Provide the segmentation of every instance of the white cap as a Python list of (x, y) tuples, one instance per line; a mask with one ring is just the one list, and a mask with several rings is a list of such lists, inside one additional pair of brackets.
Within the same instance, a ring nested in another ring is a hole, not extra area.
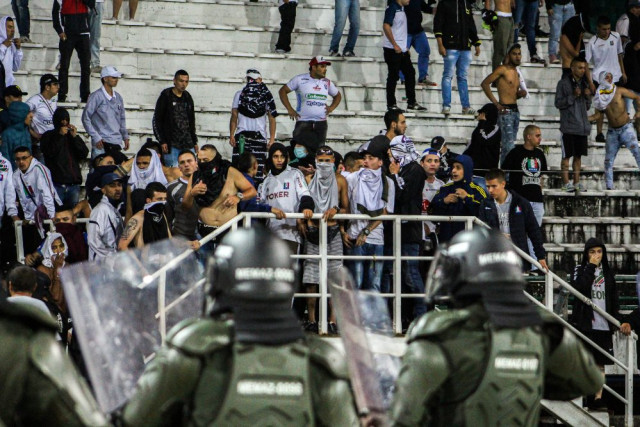
[(101, 73), (101, 78), (110, 77), (120, 78), (122, 77), (122, 73), (121, 73), (113, 66), (106, 66), (102, 68)]
[(248, 77), (254, 80), (256, 80), (262, 77), (258, 69), (254, 68), (249, 68), (251, 69), (247, 69), (246, 73), (246, 77)]

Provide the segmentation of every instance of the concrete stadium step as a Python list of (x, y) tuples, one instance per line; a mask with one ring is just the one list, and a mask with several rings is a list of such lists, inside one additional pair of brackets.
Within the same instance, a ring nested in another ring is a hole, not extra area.
[(545, 237), (547, 242), (561, 242), (569, 244), (575, 244), (584, 243), (589, 237), (598, 237), (608, 244), (619, 245), (629, 244), (634, 245), (640, 244), (640, 218), (598, 217), (576, 217), (566, 218), (551, 216), (545, 216), (543, 219), (543, 228)]
[[(581, 176), (581, 183), (587, 191), (601, 191), (606, 189), (606, 187), (603, 170), (604, 153), (604, 144), (592, 142), (589, 149), (590, 154), (587, 158), (583, 157), (583, 166)], [(640, 190), (639, 172), (634, 160), (628, 150), (625, 150), (625, 163), (633, 166), (629, 168), (622, 167), (614, 169), (614, 188), (618, 190)], [(545, 187), (551, 189), (560, 189), (563, 185), (560, 172), (556, 166), (560, 163), (548, 161), (552, 166), (553, 171), (547, 175), (547, 180)], [(557, 157), (557, 151), (551, 155), (547, 153), (547, 160), (553, 157)], [(573, 179), (571, 171), (570, 172), (570, 179)], [(588, 158), (589, 162), (585, 163)]]
[(636, 190), (608, 190), (583, 192), (578, 194), (569, 194), (563, 191), (554, 189), (550, 190), (544, 189), (543, 193), (545, 196), (545, 211), (546, 215), (566, 218), (579, 217), (616, 217), (631, 218), (640, 217), (640, 191)]
[[(584, 249), (584, 243), (572, 244), (545, 243), (544, 246), (547, 253), (547, 259), (549, 266), (554, 272), (560, 270), (567, 272), (572, 272), (575, 266), (581, 263)], [(619, 274), (636, 274), (638, 271), (638, 264), (640, 261), (640, 245), (615, 245), (607, 243), (607, 253), (610, 267)]]

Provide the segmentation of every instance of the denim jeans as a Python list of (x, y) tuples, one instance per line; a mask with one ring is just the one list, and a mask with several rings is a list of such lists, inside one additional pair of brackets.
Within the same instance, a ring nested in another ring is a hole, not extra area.
[[(417, 294), (425, 292), (425, 285), (420, 274), (419, 265), (419, 261), (415, 260), (402, 261), (402, 273), (405, 284), (409, 288), (411, 293)], [(420, 243), (403, 243), (401, 246), (401, 255), (406, 256), (420, 256)], [(426, 309), (424, 298), (420, 297), (421, 298), (412, 298), (414, 310), (414, 315), (416, 318), (425, 313)]]
[(520, 118), (519, 112), (510, 110), (505, 114), (499, 114), (498, 119), (498, 124), (500, 128), (502, 136), (500, 159), (501, 166), (507, 154), (510, 150), (514, 148), (517, 137)]
[[(179, 155), (182, 150), (182, 149), (177, 148), (173, 147), (169, 153), (166, 153), (162, 155), (163, 164), (168, 167), (178, 167), (178, 159)], [(195, 154), (193, 155), (196, 155), (195, 150), (193, 148), (189, 150)]]
[(535, 36), (536, 19), (538, 14), (538, 1), (516, 0), (516, 9), (514, 17), (515, 26), (514, 35), (514, 41), (518, 41), (519, 27), (520, 23), (523, 23), (530, 57), (537, 54)]
[(64, 185), (54, 184), (55, 189), (60, 199), (65, 206), (71, 207), (75, 207), (78, 203), (79, 199), (80, 185)]
[(607, 189), (613, 189), (613, 166), (615, 158), (619, 150), (622, 146), (626, 146), (635, 158), (635, 159), (640, 169), (640, 153), (636, 133), (632, 123), (629, 123), (619, 128), (609, 127), (607, 134), (606, 149), (604, 165), (606, 185)]
[[(376, 291), (380, 293), (383, 261), (363, 260), (354, 260), (351, 264), (351, 272), (358, 289)], [(383, 256), (384, 246), (365, 243), (361, 246), (355, 246), (348, 251), (348, 255), (361, 256)]]
[(353, 52), (358, 37), (360, 26), (360, 9), (359, 0), (335, 0), (335, 21), (332, 38), (330, 44), (330, 51), (339, 51), (339, 45), (346, 22), (347, 16), (348, 16), (350, 24), (349, 31), (346, 44), (342, 53)]
[(95, 2), (95, 9), (89, 9), (89, 16), (90, 39), (91, 43), (90, 48), (91, 56), (90, 63), (91, 67), (95, 67), (100, 66), (100, 48), (101, 26), (104, 2)]
[[(429, 58), (431, 51), (426, 33), (424, 31), (417, 34), (407, 34), (407, 49), (409, 49), (413, 46), (418, 55), (418, 81), (425, 79), (428, 75)], [(400, 72), (400, 80), (404, 82), (404, 76), (402, 72)]]
[[(544, 203), (540, 202), (530, 202), (534, 215), (539, 226), (541, 227), (543, 218), (545, 211), (544, 207)], [(534, 251), (533, 246), (531, 241), (528, 237), (527, 239), (529, 255), (535, 259), (538, 259)]]
[(553, 4), (553, 16), (549, 16), (550, 34), (548, 51), (549, 55), (558, 55), (559, 49), (559, 41), (561, 33), (561, 29), (568, 19), (575, 15), (575, 9), (573, 3), (569, 3), (565, 5)]
[(451, 107), (451, 90), (454, 71), (454, 66), (456, 69), (456, 75), (460, 100), (463, 108), (468, 108), (470, 107), (467, 77), (468, 70), (470, 66), (472, 58), (472, 54), (470, 50), (463, 51), (459, 50), (447, 49), (447, 54), (444, 60), (444, 68), (441, 85), (442, 89), (443, 107)]
[(11, 0), (11, 4), (17, 23), (19, 33), (21, 37), (30, 37), (30, 21), (29, 0)]

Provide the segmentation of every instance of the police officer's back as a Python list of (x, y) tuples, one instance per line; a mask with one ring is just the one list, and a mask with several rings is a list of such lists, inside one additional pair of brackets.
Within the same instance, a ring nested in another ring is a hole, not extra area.
[(0, 371), (0, 425), (13, 426), (33, 425), (60, 426), (98, 426), (107, 424), (88, 388), (58, 342), (54, 338), (58, 325), (50, 316), (34, 307), (0, 300)]
[(404, 359), (391, 412), (394, 425), (405, 426), (425, 425), (442, 426), (493, 426), (497, 425), (538, 426), (541, 398), (570, 399), (599, 390), (603, 380), (597, 366), (572, 333), (562, 327), (553, 316), (539, 310), (525, 297), (519, 257), (508, 240), (494, 230), (477, 229), (457, 234), (446, 248), (440, 250), (432, 266), (427, 285), (427, 298), (430, 303), (449, 299), (453, 309), (439, 312), (431, 311), (418, 320), (408, 335), (408, 347)]
[[(296, 271), (286, 244), (262, 227), (235, 231), (226, 236), (217, 248), (208, 268), (209, 284), (207, 318), (187, 320), (178, 325), (168, 334), (165, 346), (145, 370), (135, 394), (122, 411), (121, 418), (125, 425), (134, 425), (299, 426), (327, 425), (340, 426), (359, 425), (344, 358), (329, 344), (317, 338), (304, 336), (291, 307), (296, 279)], [(233, 312), (233, 320), (228, 319), (229, 312)]]

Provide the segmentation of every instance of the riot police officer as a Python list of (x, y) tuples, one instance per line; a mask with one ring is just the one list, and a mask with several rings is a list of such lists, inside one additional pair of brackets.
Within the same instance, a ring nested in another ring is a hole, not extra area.
[(0, 300), (0, 381), (0, 425), (13, 426), (39, 425), (56, 426), (100, 426), (108, 424), (90, 392), (88, 387), (68, 358), (59, 342), (54, 339), (58, 326), (54, 319), (35, 307)]
[(565, 400), (598, 391), (602, 385), (603, 379), (591, 356), (582, 346), (574, 335), (543, 310), (538, 310), (524, 295), (524, 281), (521, 271), (521, 262), (511, 243), (497, 231), (482, 228), (457, 234), (444, 249), (440, 250), (432, 265), (426, 288), (427, 304), (442, 303), (447, 298), (453, 308), (445, 311), (430, 311), (419, 319), (408, 335), (408, 346), (397, 383), (397, 390), (391, 410), (393, 425), (402, 426), (430, 425), (435, 426), (469, 425), (480, 426), (510, 425), (519, 426), (538, 426), (541, 398)]
[(224, 238), (209, 261), (206, 318), (184, 320), (167, 334), (166, 343), (141, 377), (135, 394), (123, 409), (119, 419), (126, 425), (219, 425), (304, 426), (323, 425), (344, 426), (359, 425), (344, 358), (329, 343), (312, 336), (305, 337), (291, 307), (297, 274), (287, 245), (262, 227), (233, 231)]

